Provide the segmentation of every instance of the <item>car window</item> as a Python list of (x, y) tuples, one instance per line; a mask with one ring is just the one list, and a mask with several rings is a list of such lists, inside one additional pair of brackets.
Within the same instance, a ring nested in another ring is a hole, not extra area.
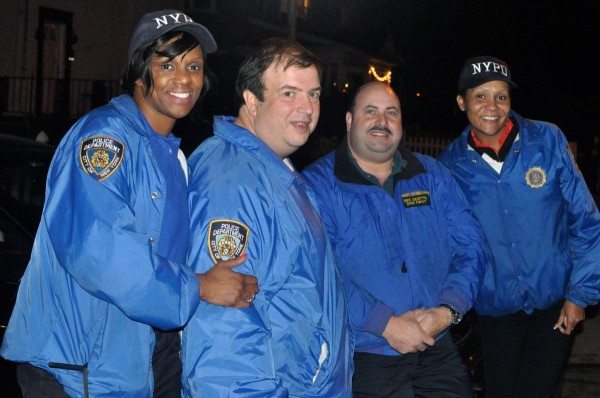
[(33, 238), (4, 208), (0, 207), (0, 281), (5, 282), (15, 282), (19, 280), (23, 273), (29, 259)]
[(11, 196), (14, 200), (24, 205), (38, 208), (41, 210), (44, 200), (45, 180), (49, 165), (47, 161), (20, 159), (15, 159), (15, 163), (9, 164), (4, 163), (0, 169), (0, 189)]

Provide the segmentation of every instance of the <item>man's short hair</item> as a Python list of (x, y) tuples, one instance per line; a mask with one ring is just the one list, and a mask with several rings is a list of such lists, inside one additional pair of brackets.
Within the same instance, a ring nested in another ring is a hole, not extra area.
[[(169, 61), (184, 53), (189, 52), (199, 44), (195, 37), (187, 32), (174, 30), (166, 33), (153, 41), (139, 47), (132, 54), (122, 74), (121, 83), (121, 88), (132, 97), (137, 79), (142, 79), (146, 89), (144, 96), (151, 92), (153, 87), (152, 80), (152, 75), (150, 65), (154, 57), (166, 57)], [(206, 64), (205, 67), (204, 80), (201, 95), (201, 99), (210, 87), (210, 80), (208, 76)], [(203, 51), (203, 57), (206, 58), (206, 56)]]
[(239, 70), (236, 82), (236, 99), (240, 107), (244, 102), (243, 93), (246, 89), (254, 94), (260, 101), (264, 101), (264, 95), (265, 85), (263, 80), (265, 72), (273, 63), (282, 65), (284, 70), (293, 67), (303, 69), (315, 66), (318, 72), (319, 80), (321, 80), (323, 68), (321, 62), (317, 56), (296, 42), (281, 38), (270, 38), (263, 41), (258, 48), (245, 58)]

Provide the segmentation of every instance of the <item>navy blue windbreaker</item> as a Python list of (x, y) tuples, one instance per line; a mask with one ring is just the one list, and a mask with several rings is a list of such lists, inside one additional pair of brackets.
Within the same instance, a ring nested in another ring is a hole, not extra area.
[(464, 314), (472, 305), (478, 291), (486, 260), (486, 248), (482, 232), (470, 212), (469, 206), (449, 170), (432, 158), (413, 153), (400, 146), (401, 157), (409, 162), (400, 173), (395, 175), (395, 189), (392, 197), (380, 186), (372, 184), (361, 175), (349, 157), (346, 140), (337, 149), (307, 168), (303, 174), (317, 195), (320, 210), (340, 267), (347, 296), (351, 323), (356, 337), (356, 350), (385, 355), (399, 355), (381, 335), (391, 315), (398, 315), (419, 307), (432, 307), (442, 303), (451, 305)]
[(583, 307), (597, 303), (600, 297), (600, 214), (583, 178), (574, 161), (565, 137), (558, 127), (550, 123), (528, 120), (511, 111), (510, 117), (518, 124), (519, 134), (504, 162), (501, 172), (497, 173), (478, 153), (468, 147), (467, 136), (471, 128), (467, 126), (459, 138), (453, 141), (439, 159), (452, 170), (486, 235), (493, 257), (486, 273), (475, 308), (479, 314), (498, 316), (523, 310), (529, 314), (534, 309), (544, 309), (564, 298)]

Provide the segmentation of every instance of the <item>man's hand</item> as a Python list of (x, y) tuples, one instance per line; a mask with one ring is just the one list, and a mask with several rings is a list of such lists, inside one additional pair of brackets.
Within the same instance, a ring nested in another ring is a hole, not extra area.
[(585, 319), (585, 309), (582, 307), (567, 300), (566, 300), (562, 308), (558, 319), (556, 324), (554, 325), (554, 329), (558, 329), (561, 333), (565, 334), (570, 335), (577, 324)]
[(416, 315), (417, 311), (407, 312), (399, 316), (392, 316), (388, 322), (382, 335), (390, 346), (402, 354), (411, 353), (418, 351), (423, 351), (429, 346), (434, 345), (434, 339), (425, 332), (418, 323)]
[(417, 320), (422, 329), (430, 336), (434, 338), (440, 333), (448, 327), (449, 327), (452, 321), (452, 313), (446, 308), (438, 306), (418, 311), (416, 315)]
[(255, 295), (259, 290), (256, 277), (232, 271), (232, 268), (242, 264), (248, 256), (245, 254), (236, 259), (217, 263), (204, 274), (197, 274), (200, 284), (200, 299), (209, 303), (222, 306), (241, 308), (246, 308), (250, 306)]

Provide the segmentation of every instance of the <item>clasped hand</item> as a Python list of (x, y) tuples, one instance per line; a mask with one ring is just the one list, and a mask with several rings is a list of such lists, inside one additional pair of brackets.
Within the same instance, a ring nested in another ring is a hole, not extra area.
[(386, 339), (389, 345), (397, 351), (403, 354), (423, 351), (428, 347), (434, 345), (436, 336), (448, 327), (451, 323), (451, 314), (447, 309), (440, 307), (435, 307), (427, 309), (420, 308), (410, 311), (398, 316), (392, 316), (387, 324), (382, 336)]

